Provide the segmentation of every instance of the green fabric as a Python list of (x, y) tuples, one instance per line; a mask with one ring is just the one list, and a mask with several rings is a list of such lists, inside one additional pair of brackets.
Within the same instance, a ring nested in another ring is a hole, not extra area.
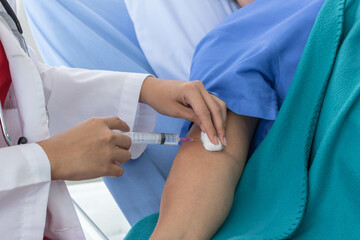
[[(276, 121), (265, 139), (248, 162), (236, 190), (233, 206), (226, 221), (216, 234), (214, 239), (311, 239), (360, 239), (360, 113), (360, 29), (360, 0), (327, 0), (320, 12), (310, 36), (293, 82)], [(158, 214), (143, 219), (135, 225), (125, 240), (148, 239), (156, 224)]]

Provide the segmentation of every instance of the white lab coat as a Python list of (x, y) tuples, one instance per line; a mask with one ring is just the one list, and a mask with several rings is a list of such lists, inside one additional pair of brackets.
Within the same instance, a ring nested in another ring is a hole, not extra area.
[[(85, 239), (64, 181), (51, 181), (49, 161), (44, 151), (35, 142), (48, 138), (52, 134), (61, 132), (93, 116), (117, 116), (126, 121), (133, 131), (153, 131), (156, 115), (151, 108), (143, 104), (137, 104), (142, 83), (147, 76), (143, 74), (121, 73), (105, 71), (93, 71), (77, 69), (49, 67), (35, 62), (26, 55), (4, 20), (0, 17), (0, 39), (4, 47), (9, 62), (12, 79), (12, 86), (4, 107), (5, 120), (12, 139), (16, 142), (19, 136), (25, 136), (30, 143), (18, 146), (8, 147), (0, 135), (0, 239), (42, 239), (44, 235), (52, 239)], [(139, 146), (131, 149), (133, 157), (138, 157), (146, 147)], [(50, 120), (48, 127), (46, 108), (48, 109)]]

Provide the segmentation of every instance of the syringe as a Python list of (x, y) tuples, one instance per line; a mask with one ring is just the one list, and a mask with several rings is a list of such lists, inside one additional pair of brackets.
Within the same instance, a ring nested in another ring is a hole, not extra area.
[(136, 132), (125, 132), (121, 134), (123, 134), (127, 135), (131, 138), (132, 142), (132, 144), (149, 144), (170, 145), (178, 145), (180, 141), (181, 142), (189, 142), (194, 140), (190, 138), (180, 137), (175, 133), (156, 133)]

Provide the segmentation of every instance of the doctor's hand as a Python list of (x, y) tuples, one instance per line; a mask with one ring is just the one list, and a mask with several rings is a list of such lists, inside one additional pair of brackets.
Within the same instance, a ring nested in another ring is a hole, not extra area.
[(148, 104), (160, 113), (171, 117), (182, 118), (189, 120), (200, 126), (201, 130), (205, 132), (213, 143), (217, 144), (219, 138), (223, 145), (227, 145), (225, 134), (227, 110), (226, 104), (221, 100), (208, 92), (200, 81), (180, 81), (160, 79), (153, 77), (149, 77), (144, 80), (140, 95), (140, 102)]
[(110, 176), (117, 177), (123, 175), (123, 168), (118, 165), (130, 160), (131, 155), (129, 151), (131, 144), (131, 140), (128, 136), (118, 133), (113, 132), (112, 129), (116, 129), (125, 132), (129, 131), (128, 125), (123, 121), (116, 117), (109, 117), (107, 118), (93, 118), (77, 125), (74, 127), (60, 134), (38, 143), (45, 151), (49, 159), (51, 167), (51, 174), (52, 180), (82, 180), (106, 176)]

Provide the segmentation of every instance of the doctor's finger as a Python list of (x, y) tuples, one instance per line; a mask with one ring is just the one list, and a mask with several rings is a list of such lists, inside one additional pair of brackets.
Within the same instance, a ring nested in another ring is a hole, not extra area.
[(122, 120), (118, 117), (113, 116), (115, 117), (110, 117), (104, 118), (105, 123), (110, 129), (115, 130), (113, 129), (119, 130), (125, 132), (131, 131), (128, 125)]
[(211, 119), (213, 123), (216, 130), (217, 135), (223, 145), (226, 145), (225, 134), (225, 120), (223, 116), (223, 109), (221, 105), (213, 98), (213, 95), (209, 94), (205, 89), (201, 89), (201, 92), (204, 99), (208, 107), (211, 114)]
[(113, 134), (114, 134), (113, 142), (117, 147), (128, 150), (131, 146), (132, 145), (131, 138), (129, 136), (119, 133), (114, 132)]
[(219, 98), (214, 95), (211, 95), (213, 99), (215, 99), (216, 102), (220, 105), (222, 113), (222, 116), (225, 124), (225, 128), (226, 128), (227, 112), (227, 104)]
[(115, 148), (113, 153), (114, 153), (112, 160), (118, 164), (119, 165), (127, 162), (130, 161), (131, 157), (131, 155), (130, 151), (123, 149), (119, 148)]
[(180, 105), (178, 108), (178, 110), (182, 113), (178, 115), (179, 118), (183, 118), (195, 123), (196, 125), (200, 126), (201, 124), (200, 118), (196, 115), (196, 114), (191, 108)]
[[(213, 124), (216, 131), (216, 135), (217, 135), (214, 140), (217, 143), (219, 139), (223, 145), (226, 145), (225, 132), (226, 116), (224, 119), (223, 110), (224, 109), (223, 105), (218, 102), (214, 97), (214, 96), (209, 93), (201, 82), (197, 82), (197, 86), (208, 108), (211, 115), (211, 120)], [(209, 137), (208, 132), (206, 132)]]
[(113, 163), (109, 173), (109, 176), (114, 177), (118, 177), (122, 176), (124, 172), (123, 168), (116, 163), (114, 163), (114, 165)]
[(223, 145), (227, 145), (226, 138), (225, 139), (226, 132), (227, 112), (227, 107), (226, 103), (217, 97), (213, 95), (209, 94), (209, 95), (216, 104), (217, 105), (215, 109), (214, 109), (218, 114), (219, 119), (221, 119), (221, 122), (214, 120), (215, 127), (218, 133), (219, 138)]
[(173, 114), (175, 115), (172, 117), (181, 118), (191, 121), (198, 125), (201, 123), (192, 108), (184, 106), (185, 105), (179, 104), (176, 106), (177, 112), (177, 114)]
[(193, 122), (199, 122), (198, 124), (203, 132), (207, 132), (206, 133), (213, 144), (217, 144), (218, 140), (216, 132), (213, 123), (211, 119), (211, 114), (201, 94), (202, 93), (197, 92), (197, 93), (192, 95), (192, 96), (189, 100), (189, 104), (190, 104), (198, 119)]

